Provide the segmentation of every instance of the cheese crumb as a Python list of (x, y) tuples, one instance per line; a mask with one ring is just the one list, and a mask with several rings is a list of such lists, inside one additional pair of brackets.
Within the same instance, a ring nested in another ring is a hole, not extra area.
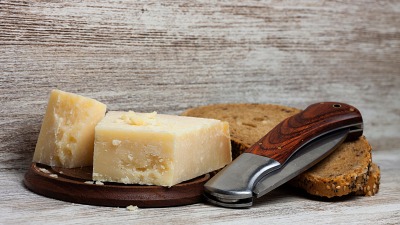
[(43, 168), (39, 168), (39, 169), (41, 172), (49, 174), (51, 172), (47, 170), (48, 169)]
[(130, 205), (126, 207), (128, 209), (126, 210), (133, 211), (138, 210), (138, 207), (136, 206)]
[(121, 141), (119, 140), (113, 140), (112, 143), (113, 146), (117, 146), (121, 144)]
[(151, 113), (146, 113), (145, 116), (150, 119), (155, 119), (157, 115), (157, 113), (158, 112), (154, 111)]
[(95, 184), (98, 185), (104, 185), (104, 183), (100, 181), (95, 181)]
[(86, 181), (83, 183), (88, 184), (93, 184), (93, 181)]
[(120, 119), (126, 123), (130, 125), (142, 126), (147, 125), (155, 125), (157, 124), (156, 120), (157, 112), (148, 113), (138, 114), (133, 111), (128, 111), (128, 112), (121, 116)]
[(58, 178), (58, 175), (56, 174), (50, 174), (49, 176), (54, 178)]

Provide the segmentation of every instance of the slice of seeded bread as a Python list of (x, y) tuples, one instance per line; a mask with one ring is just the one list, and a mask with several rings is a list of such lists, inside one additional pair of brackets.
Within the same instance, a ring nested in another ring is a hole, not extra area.
[(210, 118), (218, 119), (229, 122), (232, 148), (232, 155), (233, 159), (240, 155), (241, 153), (252, 145), (284, 119), (300, 112), (299, 109), (284, 106), (268, 104), (253, 104), (246, 103), (242, 104), (219, 104), (203, 106), (189, 109), (182, 113), (182, 115), (187, 116)]
[(366, 186), (368, 178), (367, 178), (370, 166), (371, 166), (371, 147), (364, 136), (355, 141), (345, 142), (340, 146), (333, 153), (313, 167), (290, 181), (290, 184), (303, 189), (310, 194), (320, 196), (331, 198), (331, 197), (347, 195), (351, 193), (360, 191)]
[[(375, 169), (371, 161), (371, 148), (364, 136), (355, 141), (343, 143), (336, 151), (314, 167), (295, 178), (289, 184), (301, 188), (313, 195), (328, 197), (341, 196), (353, 193), (357, 195), (363, 195), (374, 194), (378, 191), (380, 178), (379, 169)], [(232, 151), (233, 158), (235, 158), (257, 141), (280, 122), (286, 118), (300, 112), (301, 110), (294, 108), (284, 106), (267, 104), (215, 104), (188, 109), (181, 115), (190, 116), (219, 119), (229, 122), (231, 135)]]

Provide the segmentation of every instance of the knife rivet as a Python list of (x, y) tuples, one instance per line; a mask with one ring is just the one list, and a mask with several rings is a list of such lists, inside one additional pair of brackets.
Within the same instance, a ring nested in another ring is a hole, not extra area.
[(354, 109), (355, 108), (350, 108), (350, 112), (351, 110), (353, 113)]
[(282, 149), (282, 147), (280, 146), (278, 146), (278, 149)]
[(336, 108), (340, 108), (342, 106), (339, 104), (333, 104), (333, 107)]

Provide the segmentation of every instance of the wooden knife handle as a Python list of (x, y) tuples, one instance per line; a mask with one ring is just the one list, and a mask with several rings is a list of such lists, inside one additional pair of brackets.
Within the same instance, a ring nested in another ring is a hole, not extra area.
[[(362, 124), (362, 117), (358, 109), (350, 105), (344, 103), (330, 102), (321, 102), (309, 106), (303, 111), (284, 120), (252, 146), (248, 149), (245, 152), (259, 155), (274, 159), (282, 164), (298, 149), (303, 145), (308, 142), (324, 133), (340, 128), (357, 124)], [(349, 137), (353, 138), (357, 138), (362, 135), (362, 129), (359, 131), (351, 134)]]

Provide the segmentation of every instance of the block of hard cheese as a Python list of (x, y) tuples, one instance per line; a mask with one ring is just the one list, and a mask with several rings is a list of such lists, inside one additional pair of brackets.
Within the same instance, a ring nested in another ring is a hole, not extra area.
[(111, 111), (99, 123), (95, 129), (95, 139), (93, 173), (93, 180), (107, 182), (116, 182), (128, 184), (143, 184), (150, 185), (171, 186), (221, 168), (231, 162), (231, 149), (228, 123), (213, 119), (208, 119), (168, 115), (154, 113), (143, 113)]
[(69, 168), (88, 166), (92, 165), (93, 160), (94, 138), (94, 129), (97, 123), (104, 117), (106, 110), (106, 105), (93, 99), (70, 93), (57, 90), (53, 90), (50, 95), (47, 108), (41, 128), (34, 155), (33, 161), (51, 166), (55, 166)]

